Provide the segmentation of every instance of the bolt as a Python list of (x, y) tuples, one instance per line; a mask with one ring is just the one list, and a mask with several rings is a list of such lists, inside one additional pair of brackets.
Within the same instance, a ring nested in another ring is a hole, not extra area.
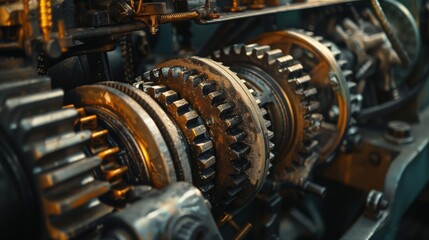
[(402, 144), (409, 143), (413, 141), (413, 138), (411, 132), (411, 127), (408, 123), (401, 121), (390, 121), (388, 124), (388, 128), (385, 137), (386, 140), (396, 144)]

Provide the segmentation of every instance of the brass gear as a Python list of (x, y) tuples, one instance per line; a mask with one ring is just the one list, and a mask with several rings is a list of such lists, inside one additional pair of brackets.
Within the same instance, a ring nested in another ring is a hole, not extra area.
[(264, 123), (256, 102), (252, 95), (236, 75), (220, 64), (208, 59), (193, 57), (188, 57), (169, 60), (159, 65), (155, 69), (146, 73), (144, 77), (150, 82), (157, 84), (162, 84), (175, 91), (183, 98), (187, 100), (202, 118), (213, 140), (217, 162), (216, 163), (217, 172), (222, 174), (216, 174), (216, 186), (214, 192), (214, 204), (232, 208), (242, 206), (255, 196), (262, 186), (268, 172), (269, 146)]
[[(62, 109), (63, 102), (63, 90), (50, 90), (50, 79), (46, 77), (38, 77), (30, 68), (13, 68), (13, 70), (5, 69), (1, 70), (0, 87), (0, 113), (2, 117), (0, 121), (0, 126), (17, 150), (17, 154), (21, 159), (20, 163), (28, 167), (30, 173), (34, 179), (31, 183), (36, 191), (38, 198), (31, 200), (37, 202), (39, 198), (43, 222), (46, 230), (46, 238), (61, 239), (76, 237), (98, 225), (100, 219), (112, 211), (112, 208), (100, 202), (98, 198), (110, 190), (110, 183), (93, 178), (92, 171), (101, 166), (102, 160), (99, 156), (90, 156), (83, 151), (91, 139), (91, 131), (75, 131), (74, 124), (79, 115), (75, 109)], [(2, 62), (1, 67), (8, 66), (8, 60)]]
[(75, 108), (73, 104), (62, 107), (64, 108), (75, 109), (78, 113), (78, 118), (75, 122), (75, 130), (80, 131), (87, 130), (91, 131), (91, 140), (86, 150), (92, 155), (97, 155), (103, 160), (98, 171), (95, 169), (95, 176), (100, 179), (107, 181), (112, 185), (108, 196), (104, 196), (105, 200), (110, 204), (115, 204), (115, 202), (124, 201), (127, 193), (131, 190), (132, 186), (125, 182), (124, 176), (128, 170), (128, 166), (122, 165), (118, 160), (118, 155), (123, 154), (119, 148), (109, 139), (109, 130), (98, 127), (98, 120), (96, 115), (87, 115), (85, 108)]
[(80, 108), (84, 108), (87, 113), (97, 116), (99, 126), (105, 129), (109, 130), (109, 135), (113, 138), (117, 145), (125, 153), (118, 156), (120, 164), (129, 167), (125, 177), (126, 182), (131, 185), (150, 185), (156, 188), (162, 188), (178, 180), (175, 170), (175, 164), (170, 153), (169, 146), (164, 139), (163, 135), (152, 118), (142, 106), (130, 96), (115, 88), (103, 85), (88, 85), (79, 87), (68, 92), (66, 96), (67, 103), (71, 103)]
[(213, 180), (215, 177), (215, 166), (216, 160), (214, 152), (214, 146), (203, 120), (193, 108), (189, 102), (184, 99), (179, 97), (178, 93), (172, 90), (167, 89), (165, 85), (156, 85), (144, 82), (135, 82), (134, 86), (144, 91), (157, 101), (159, 105), (163, 108), (176, 123), (186, 138), (193, 158), (191, 162), (192, 168), (198, 170), (193, 175), (193, 182), (195, 186), (199, 188), (206, 198), (210, 199), (211, 192), (214, 186)]
[(322, 119), (321, 115), (312, 113), (319, 105), (317, 101), (312, 101), (312, 96), (318, 92), (309, 85), (310, 77), (303, 73), (301, 64), (288, 55), (284, 55), (280, 50), (254, 44), (247, 45), (243, 44), (237, 44), (212, 53), (212, 58), (225, 64), (240, 77), (246, 80), (247, 84), (256, 92), (261, 106), (268, 110), (268, 116), (272, 124), (271, 128), (274, 133), (274, 172), (276, 180), (287, 181), (296, 185), (303, 185), (318, 157), (316, 149), (317, 143), (315, 139), (318, 133), (318, 128)]
[[(303, 66), (308, 69), (313, 83), (318, 90), (319, 94), (326, 94), (334, 100), (330, 101), (321, 101), (321, 108), (319, 109), (325, 117), (329, 115), (325, 105), (330, 103), (329, 107), (334, 105), (338, 107), (338, 114), (334, 123), (330, 123), (326, 119), (321, 126), (320, 136), (319, 134), (320, 159), (323, 161), (331, 159), (335, 151), (340, 145), (347, 131), (350, 121), (351, 111), (349, 85), (346, 74), (341, 67), (332, 51), (320, 42), (321, 38), (315, 38), (296, 30), (288, 30), (265, 33), (250, 41), (260, 44), (270, 45), (271, 47), (280, 49), (285, 54), (292, 54), (294, 57), (302, 62)], [(308, 60), (319, 60), (310, 66)]]

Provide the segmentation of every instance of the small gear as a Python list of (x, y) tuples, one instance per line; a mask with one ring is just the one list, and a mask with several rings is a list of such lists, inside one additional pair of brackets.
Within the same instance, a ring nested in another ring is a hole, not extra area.
[(214, 152), (214, 145), (204, 124), (203, 120), (193, 108), (188, 101), (179, 97), (178, 93), (172, 90), (168, 90), (164, 85), (156, 85), (143, 82), (136, 82), (134, 86), (144, 91), (154, 98), (176, 123), (186, 138), (193, 157), (192, 162), (192, 169), (198, 169), (197, 173), (193, 176), (193, 184), (198, 187), (207, 198), (210, 198), (210, 193), (214, 186), (213, 180), (215, 177), (215, 166), (216, 160)]
[(272, 49), (268, 46), (237, 44), (215, 52), (212, 56), (215, 60), (222, 62), (229, 67), (248, 83), (256, 93), (260, 105), (268, 110), (268, 114), (274, 134), (274, 150), (275, 156), (274, 163), (275, 175), (277, 179), (300, 185), (303, 180), (307, 178), (310, 171), (318, 156), (316, 151), (317, 141), (315, 140), (322, 117), (312, 112), (320, 105), (317, 101), (312, 101), (312, 96), (318, 92), (309, 85), (310, 77), (302, 72), (302, 65), (288, 55), (284, 55), (279, 49)]
[(217, 174), (214, 193), (214, 204), (226, 207), (237, 207), (246, 204), (248, 200), (253, 198), (259, 190), (266, 177), (269, 165), (267, 161), (260, 161), (261, 157), (265, 160), (269, 160), (269, 146), (264, 123), (255, 100), (246, 87), (236, 75), (220, 64), (208, 59), (192, 57), (169, 60), (159, 65), (153, 70), (143, 75), (147, 81), (163, 85), (179, 94), (181, 98), (186, 99), (202, 118), (213, 140), (216, 158), (223, 161), (216, 161), (216, 171), (223, 174)]
[[(0, 113), (2, 117), (0, 121), (0, 126), (6, 133), (6, 137), (11, 140), (21, 159), (20, 163), (25, 165), (34, 176), (32, 184), (40, 200), (40, 204), (47, 234), (47, 238), (70, 238), (75, 237), (96, 226), (99, 219), (111, 212), (112, 208), (100, 202), (98, 198), (110, 190), (110, 186), (108, 182), (95, 179), (91, 171), (101, 166), (102, 160), (99, 156), (90, 156), (83, 151), (91, 139), (91, 131), (74, 131), (74, 123), (78, 116), (77, 110), (71, 109), (62, 109), (63, 90), (50, 90), (50, 79), (46, 77), (38, 77), (28, 69), (13, 68), (13, 70), (2, 70), (0, 76)], [(8, 66), (7, 60), (0, 65)]]

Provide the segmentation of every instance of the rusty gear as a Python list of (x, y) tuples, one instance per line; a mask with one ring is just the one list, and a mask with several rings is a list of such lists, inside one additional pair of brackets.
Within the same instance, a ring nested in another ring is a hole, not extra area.
[(249, 84), (257, 93), (263, 107), (267, 109), (269, 118), (272, 123), (272, 129), (274, 133), (274, 148), (275, 158), (274, 162), (275, 176), (278, 179), (300, 185), (307, 177), (318, 157), (316, 150), (317, 143), (316, 138), (322, 117), (312, 112), (320, 105), (317, 101), (312, 101), (312, 96), (318, 92), (309, 85), (310, 77), (303, 73), (301, 64), (288, 55), (284, 55), (280, 50), (254, 44), (248, 45), (238, 44), (215, 52), (212, 57), (228, 66)]
[(162, 84), (178, 93), (180, 97), (186, 99), (203, 119), (205, 124), (214, 143), (216, 158), (216, 169), (220, 174), (216, 174), (216, 186), (214, 192), (214, 203), (224, 207), (235, 207), (244, 205), (253, 198), (262, 186), (268, 172), (269, 146), (269, 141), (266, 134), (266, 128), (255, 99), (237, 76), (225, 67), (209, 59), (192, 57), (169, 60), (157, 66), (158, 68), (144, 74), (147, 80), (156, 84)]
[(172, 90), (168, 90), (164, 85), (156, 85), (140, 82), (136, 82), (134, 86), (148, 93), (153, 98), (154, 98), (176, 123), (186, 138), (193, 157), (191, 164), (193, 169), (198, 169), (193, 175), (193, 184), (198, 187), (205, 196), (210, 199), (210, 193), (214, 186), (213, 180), (215, 177), (215, 166), (216, 160), (214, 152), (214, 145), (205, 126), (203, 120), (193, 108), (189, 102), (184, 99), (179, 97), (178, 93)]
[[(349, 86), (346, 77), (333, 52), (319, 41), (320, 39), (314, 38), (303, 33), (298, 30), (289, 30), (285, 31), (280, 31), (265, 33), (251, 41), (260, 44), (270, 45), (271, 47), (280, 49), (285, 54), (291, 54), (300, 61), (311, 77), (311, 81), (318, 91), (317, 98), (323, 96), (323, 100), (318, 111), (324, 115), (325, 119), (320, 128), (319, 140), (320, 156), (321, 161), (325, 161), (331, 158), (336, 149), (339, 147), (348, 128), (351, 114)], [(333, 118), (329, 118), (332, 114)]]

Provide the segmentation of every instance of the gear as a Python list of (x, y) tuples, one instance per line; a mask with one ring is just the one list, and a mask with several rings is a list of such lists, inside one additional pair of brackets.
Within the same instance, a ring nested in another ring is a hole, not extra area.
[[(111, 212), (112, 208), (100, 202), (97, 198), (109, 191), (110, 183), (93, 178), (92, 171), (100, 166), (102, 159), (98, 156), (88, 156), (84, 151), (85, 146), (91, 141), (91, 133), (87, 131), (74, 131), (74, 123), (78, 116), (77, 110), (71, 109), (62, 109), (63, 90), (50, 90), (50, 79), (45, 77), (38, 77), (28, 69), (12, 68), (15, 70), (2, 70), (0, 76), (0, 107), (1, 120), (0, 125), (16, 149), (21, 163), (34, 176), (29, 176), (30, 180), (34, 177), (33, 185), (39, 199), (48, 238), (70, 238), (75, 237), (96, 226), (100, 218)], [(4, 61), (1, 65), (3, 67), (8, 66), (8, 62)]]
[(183, 99), (187, 100), (202, 118), (214, 143), (216, 158), (223, 161), (216, 161), (216, 171), (220, 173), (216, 175), (216, 186), (214, 192), (214, 204), (234, 208), (245, 204), (256, 195), (265, 179), (268, 171), (268, 162), (259, 159), (269, 160), (269, 146), (264, 123), (256, 102), (251, 94), (236, 75), (220, 64), (208, 59), (192, 57), (169, 60), (159, 65), (155, 69), (146, 73), (145, 78), (150, 82), (164, 85), (170, 89), (176, 91)]
[(314, 163), (319, 155), (314, 151), (317, 144), (316, 138), (321, 119), (321, 115), (312, 113), (320, 104), (312, 100), (312, 96), (318, 92), (309, 85), (310, 77), (303, 73), (301, 65), (290, 56), (285, 56), (279, 49), (272, 49), (267, 46), (237, 44), (215, 52), (212, 56), (215, 60), (220, 61), (231, 68), (240, 77), (245, 79), (250, 88), (255, 90), (260, 105), (268, 110), (268, 115), (273, 125), (272, 129), (274, 133), (274, 148), (275, 158), (274, 163), (275, 175), (277, 179), (290, 182), (299, 185), (306, 179)]
[(84, 108), (77, 108), (73, 105), (68, 105), (63, 108), (76, 109), (78, 113), (78, 118), (75, 122), (75, 127), (76, 131), (91, 130), (91, 140), (87, 150), (92, 155), (97, 155), (101, 157), (103, 161), (98, 171), (96, 170), (95, 174), (98, 179), (102, 179), (111, 183), (111, 189), (108, 198), (104, 195), (104, 199), (108, 201), (109, 205), (115, 204), (115, 202), (126, 200), (125, 199), (126, 194), (131, 190), (131, 186), (124, 181), (124, 175), (128, 170), (128, 166), (120, 164), (118, 155), (123, 154), (111, 138), (109, 140), (109, 132), (107, 129), (103, 129), (98, 126), (98, 120), (96, 115), (87, 115), (87, 114)]
[(358, 93), (357, 88), (357, 84), (353, 80), (353, 72), (348, 68), (348, 64), (347, 60), (343, 56), (341, 51), (336, 44), (319, 36), (315, 36), (313, 32), (301, 30), (294, 30), (304, 34), (315, 39), (321, 43), (327, 48), (331, 51), (335, 58), (342, 71), (342, 73), (347, 82), (347, 86), (349, 91), (350, 101), (350, 122), (346, 133), (341, 143), (340, 150), (346, 152), (351, 150), (359, 144), (361, 137), (359, 133), (359, 129), (357, 125), (357, 120), (355, 119), (359, 114), (361, 110), (362, 100), (362, 95)]
[(193, 157), (192, 162), (192, 168), (198, 170), (193, 176), (193, 184), (199, 188), (206, 198), (210, 198), (210, 193), (214, 186), (213, 180), (215, 177), (215, 167), (216, 159), (214, 153), (214, 145), (205, 126), (203, 120), (187, 101), (179, 96), (174, 90), (169, 90), (163, 85), (156, 85), (142, 82), (138, 82), (134, 84), (134, 86), (144, 91), (154, 98), (176, 123), (186, 138)]
[(126, 182), (131, 185), (150, 185), (156, 188), (162, 188), (178, 180), (175, 170), (175, 163), (167, 143), (158, 127), (152, 118), (144, 108), (136, 101), (131, 97), (119, 90), (108, 86), (100, 85), (89, 85), (79, 87), (69, 92), (66, 97), (67, 102), (75, 105), (75, 106), (84, 108), (88, 114), (96, 115), (98, 119), (98, 124), (101, 128), (109, 130), (109, 136), (119, 149), (123, 151), (118, 157), (118, 162), (123, 166), (128, 166), (128, 170), (125, 175)]
[(284, 54), (290, 54), (300, 61), (306, 70), (308, 70), (311, 77), (311, 81), (318, 90), (318, 98), (324, 97), (322, 102), (318, 111), (322, 113), (325, 119), (322, 125), (319, 137), (320, 157), (322, 161), (330, 159), (337, 148), (341, 143), (349, 125), (350, 117), (351, 113), (349, 85), (340, 65), (334, 55), (328, 47), (319, 42), (320, 39), (309, 36), (298, 31), (290, 30), (286, 31), (279, 31), (267, 33), (261, 35), (252, 41), (259, 44), (265, 44), (275, 48), (281, 49)]
[(103, 82), (98, 84), (109, 86), (116, 89), (128, 95), (143, 107), (156, 124), (167, 144), (171, 154), (176, 175), (177, 175), (177, 181), (184, 181), (192, 183), (192, 175), (188, 153), (189, 153), (187, 144), (184, 137), (176, 125), (160, 107), (150, 96), (129, 84), (117, 82)]

